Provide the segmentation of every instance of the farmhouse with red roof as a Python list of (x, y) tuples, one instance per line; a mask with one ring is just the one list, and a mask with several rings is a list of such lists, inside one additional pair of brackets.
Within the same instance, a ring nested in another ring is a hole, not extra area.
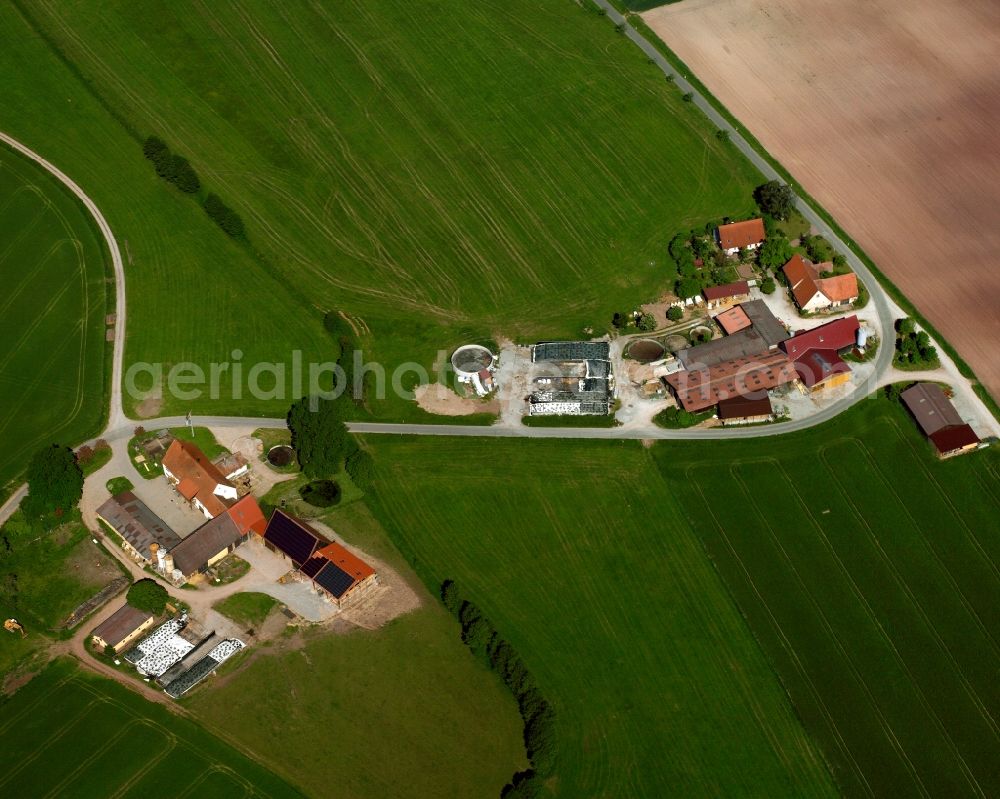
[(729, 255), (737, 255), (741, 249), (757, 249), (764, 241), (766, 236), (763, 219), (758, 218), (719, 226), (717, 230), (717, 237), (720, 248)]
[(822, 273), (833, 270), (833, 263), (813, 264), (797, 253), (783, 267), (794, 301), (800, 310), (807, 312), (842, 309), (850, 306), (860, 297), (857, 277), (853, 272), (824, 278), (819, 277)]
[(197, 446), (190, 442), (174, 438), (162, 460), (162, 466), (166, 479), (176, 487), (179, 493), (210, 520), (224, 512), (238, 497), (237, 489), (205, 455)]

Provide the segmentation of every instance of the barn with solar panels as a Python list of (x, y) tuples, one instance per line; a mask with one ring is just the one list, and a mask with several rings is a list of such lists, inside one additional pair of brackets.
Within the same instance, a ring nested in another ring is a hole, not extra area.
[(297, 574), (310, 580), (316, 590), (323, 593), (333, 604), (342, 609), (355, 604), (369, 594), (378, 584), (377, 573), (373, 568), (338, 543), (330, 542), (310, 527), (307, 523), (280, 510), (275, 509), (262, 536), (264, 547), (287, 558)]

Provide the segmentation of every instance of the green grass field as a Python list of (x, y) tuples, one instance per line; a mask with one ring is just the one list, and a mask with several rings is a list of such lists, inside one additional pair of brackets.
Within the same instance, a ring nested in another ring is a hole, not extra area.
[(162, 708), (112, 682), (83, 672), (71, 660), (58, 660), (3, 704), (0, 716), (0, 791), (12, 796), (96, 797), (100, 796), (149, 797), (198, 795), (218, 799), (225, 797), (297, 797), (302, 795), (280, 778), (201, 727)]
[(228, 597), (215, 605), (215, 609), (237, 622), (248, 627), (255, 627), (261, 624), (267, 617), (279, 604), (276, 600), (265, 594), (254, 592), (241, 592)]
[[(519, 719), (515, 703), (496, 677), (471, 656), (460, 640), (458, 625), (422, 587), (361, 502), (328, 513), (324, 518), (344, 539), (394, 568), (419, 589), (422, 606), (376, 630), (316, 630), (297, 640), (287, 636), (279, 637), (244, 668), (239, 662), (231, 673), (223, 669), (217, 682), (199, 687), (183, 702), (201, 719), (227, 730), (265, 762), (285, 762), (310, 795), (331, 799), (376, 795), (418, 799), (429, 797), (496, 797), (514, 772), (526, 766)], [(330, 742), (317, 757), (317, 741)]]
[[(292, 9), (263, 3), (184, 6), (114, 3), (98, 19), (83, 2), (30, 4), (31, 23), (61, 50), (83, 80), (74, 78), (16, 10), (4, 9), (4, 23), (18, 33), (0, 64), (34, 64), (31, 81), (0, 81), (0, 101), (28, 107), (11, 122), (18, 134), (77, 169), (132, 252), (129, 360), (206, 361), (241, 347), (246, 364), (259, 357), (287, 360), (290, 346), (302, 347), (307, 360), (329, 348), (315, 335), (320, 309), (336, 307), (358, 317), (368, 355), (392, 366), (408, 360), (431, 366), (439, 349), (498, 332), (517, 337), (578, 335), (585, 326), (607, 327), (613, 310), (636, 305), (667, 287), (664, 247), (677, 230), (710, 218), (749, 212), (756, 172), (729, 147), (715, 140), (710, 126), (607, 21), (567, 0), (461, 3), (352, 2)], [(251, 246), (239, 248), (215, 230), (192, 201), (159, 180), (109, 108), (140, 136), (156, 132), (191, 160), (205, 183), (237, 208), (247, 222)], [(275, 410), (272, 403), (244, 400), (167, 404), (167, 408)], [(413, 406), (391, 401), (375, 415), (406, 415)], [(71, 117), (75, 123), (68, 141), (53, 131)], [(106, 138), (113, 144), (90, 154), (86, 145)]]
[(648, 450), (635, 443), (425, 441), (369, 437), (380, 470), (376, 512), (428, 582), (450, 577), (462, 583), (511, 640), (561, 710), (559, 795), (821, 795), (833, 792), (824, 763), (847, 795), (993, 795), (999, 790), (1000, 757), (994, 720), (1000, 713), (994, 666), (1000, 634), (997, 515), (1000, 510), (1000, 460), (991, 451), (940, 464), (901, 408), (879, 401), (864, 403), (814, 431), (746, 442), (660, 442)]
[(822, 743), (840, 784), (849, 795), (996, 795), (1000, 788), (1000, 695), (995, 688), (1000, 620), (996, 599), (1000, 592), (1000, 523), (1000, 458), (993, 450), (939, 464), (900, 407), (871, 402), (819, 430), (760, 446), (742, 443), (658, 453), (662, 475), (677, 488), (685, 513), (707, 548), (781, 677), (809, 731)]
[(113, 287), (106, 282), (106, 252), (95, 226), (77, 200), (43, 169), (5, 147), (0, 145), (0, 282), (5, 287), (0, 302), (4, 331), (0, 345), (0, 488), (18, 478), (29, 458), (40, 447), (55, 442), (73, 445), (99, 432), (105, 413), (106, 373), (105, 313), (112, 303)]
[(454, 578), (517, 650), (558, 712), (559, 762), (555, 779), (558, 796), (832, 796), (836, 793), (819, 751), (802, 728), (772, 670), (693, 533), (676, 498), (677, 487), (659, 474), (651, 451), (637, 443), (518, 440), (415, 439), (367, 437), (378, 464), (374, 511), (407, 557), (430, 584)]

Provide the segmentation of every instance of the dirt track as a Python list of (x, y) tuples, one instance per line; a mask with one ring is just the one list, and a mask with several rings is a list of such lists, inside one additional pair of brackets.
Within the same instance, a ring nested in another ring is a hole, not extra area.
[(647, 22), (709, 88), (841, 223), (967, 360), (996, 398), (1000, 391), (1000, 263), (1000, 14), (996, 0), (721, 0), (686, 0), (643, 14)]

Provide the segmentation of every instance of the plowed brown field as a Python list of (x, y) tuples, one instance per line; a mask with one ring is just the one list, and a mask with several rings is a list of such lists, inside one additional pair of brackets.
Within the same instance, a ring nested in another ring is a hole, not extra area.
[(963, 355), (995, 397), (1000, 396), (1000, 153), (1000, 4), (992, 0), (723, 0), (686, 0), (645, 13), (643, 18), (688, 65), (696, 75), (834, 217)]

